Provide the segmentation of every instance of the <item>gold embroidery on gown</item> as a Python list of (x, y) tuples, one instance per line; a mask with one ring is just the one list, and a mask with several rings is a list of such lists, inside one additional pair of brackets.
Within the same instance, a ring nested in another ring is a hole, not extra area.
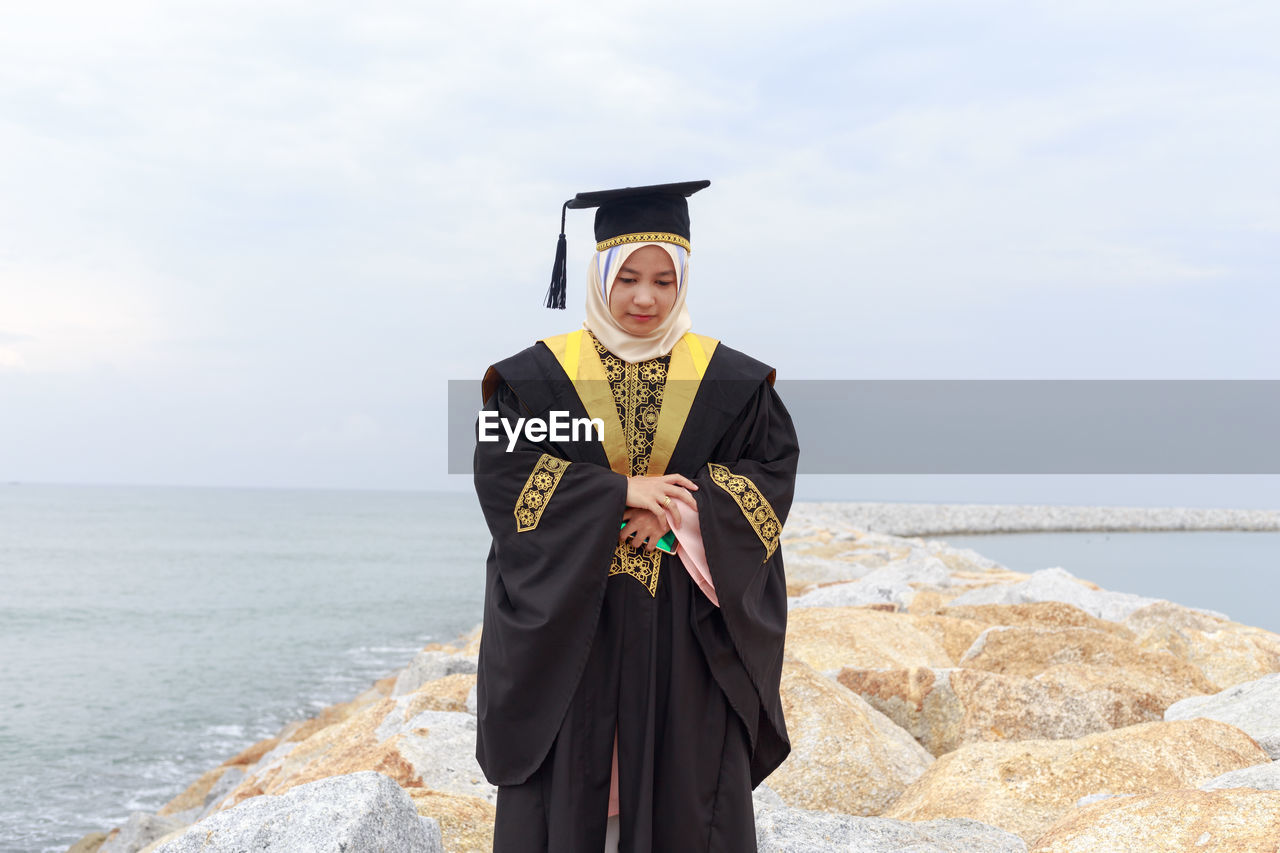
[[(631, 365), (612, 354), (592, 335), (593, 341), (604, 368), (623, 429), (632, 477), (646, 474), (652, 452), (670, 358), (670, 354)], [(655, 596), (662, 554), (659, 550), (649, 554), (620, 542), (616, 548), (608, 575), (627, 574), (639, 581)]]

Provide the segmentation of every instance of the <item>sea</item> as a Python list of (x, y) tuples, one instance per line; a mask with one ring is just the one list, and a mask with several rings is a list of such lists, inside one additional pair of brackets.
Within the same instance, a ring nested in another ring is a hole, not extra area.
[[(251, 744), (332, 703), (347, 700), (406, 663), (427, 642), (450, 640), (480, 623), (488, 534), (471, 493), (254, 490), (200, 488), (4, 485), (0, 495), (0, 852), (62, 851), (86, 833), (119, 825), (134, 811), (156, 811), (202, 773)], [(939, 537), (1026, 572), (1057, 565), (1111, 589), (1173, 599), (1280, 632), (1273, 610), (1280, 571), (1280, 533), (1031, 534)]]

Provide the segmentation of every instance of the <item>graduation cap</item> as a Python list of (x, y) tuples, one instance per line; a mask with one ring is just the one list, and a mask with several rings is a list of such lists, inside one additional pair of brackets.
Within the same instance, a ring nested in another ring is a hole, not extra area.
[(546, 307), (564, 309), (566, 288), (566, 252), (565, 221), (567, 209), (596, 208), (595, 221), (596, 251), (634, 242), (670, 242), (691, 250), (687, 197), (709, 186), (710, 180), (695, 181), (579, 193), (563, 204), (562, 219), (551, 280), (546, 299)]

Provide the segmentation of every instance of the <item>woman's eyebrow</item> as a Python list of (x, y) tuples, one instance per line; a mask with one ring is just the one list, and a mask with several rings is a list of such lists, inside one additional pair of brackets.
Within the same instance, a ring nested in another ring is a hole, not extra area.
[[(619, 274), (624, 273), (628, 273), (632, 275), (638, 276), (642, 273), (635, 269), (624, 265), (619, 271)], [(657, 277), (670, 276), (674, 277), (676, 273), (674, 270), (667, 270), (656, 274)]]

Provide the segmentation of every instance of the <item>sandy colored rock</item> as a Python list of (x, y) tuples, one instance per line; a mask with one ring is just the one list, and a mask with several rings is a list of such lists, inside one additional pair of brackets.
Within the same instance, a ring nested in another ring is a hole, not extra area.
[(942, 646), (952, 666), (958, 662), (988, 626), (980, 621), (964, 618), (958, 618), (949, 613), (941, 614), (934, 612), (922, 614), (907, 614), (905, 617), (912, 626), (930, 636)]
[(893, 802), (908, 784), (920, 776), (934, 759), (912, 737), (856, 695), (797, 660), (787, 659), (784, 663), (781, 688), (783, 709), (792, 746), (790, 757), (769, 777), (769, 785), (788, 806), (854, 815), (876, 815)]
[(1101, 793), (1125, 794), (1194, 787), (1225, 772), (1267, 761), (1267, 755), (1252, 739), (1236, 728), (1212, 720), (1199, 719), (1178, 723), (1158, 722), (1141, 724), (1072, 740), (1043, 740), (967, 744), (941, 757), (883, 814), (901, 820), (926, 820), (965, 816), (1013, 832), (1031, 843), (1086, 795)]
[(494, 806), (481, 798), (450, 794), (425, 788), (408, 788), (407, 792), (413, 801), (420, 815), (436, 819), (440, 824), (445, 850), (449, 853), (489, 853), (493, 848), (493, 827), (496, 811)]
[(190, 809), (204, 806), (206, 797), (217, 782), (227, 771), (238, 765), (229, 762), (205, 772), (185, 790), (170, 801), (157, 812), (161, 815), (168, 816)]
[(249, 766), (255, 764), (267, 753), (276, 747), (281, 740), (277, 737), (271, 737), (259, 741), (251, 745), (223, 763), (227, 766)]
[(482, 631), (482, 625), (477, 625), (471, 631), (459, 638), (460, 653), (469, 656), (475, 656), (479, 654), (479, 649)]
[(1166, 707), (1188, 695), (1156, 678), (1118, 668), (1075, 666), (1057, 666), (1032, 678), (973, 669), (842, 670), (837, 680), (914, 736), (932, 755), (939, 756), (969, 742), (1044, 739), (1070, 739), (1134, 724), (1162, 720)]
[(946, 616), (974, 620), (986, 626), (1018, 626), (1048, 628), (1081, 627), (1104, 631), (1131, 640), (1135, 638), (1133, 631), (1123, 625), (1098, 618), (1073, 605), (1063, 602), (1046, 601), (1017, 604), (952, 605), (943, 611)]
[(1213, 692), (1215, 688), (1199, 669), (1168, 652), (1143, 650), (1136, 643), (1111, 633), (1083, 627), (1047, 628), (1025, 626), (992, 627), (983, 632), (959, 662), (962, 667), (983, 669), (1004, 674), (1033, 677), (1056, 666), (1067, 665), (1121, 669), (1164, 681), (1169, 688), (1186, 696)]
[(865, 669), (951, 666), (952, 661), (939, 641), (911, 623), (911, 617), (854, 607), (821, 608), (815, 607), (792, 611), (788, 615), (786, 653), (821, 672), (836, 672), (846, 667)]
[(96, 853), (107, 839), (108, 834), (100, 831), (96, 831), (87, 834), (75, 842), (68, 848), (67, 853)]
[(423, 710), (455, 711), (466, 711), (467, 694), (476, 683), (477, 678), (475, 674), (454, 674), (425, 683), (409, 695), (409, 701), (403, 706), (406, 721)]
[[(278, 735), (279, 741), (303, 741), (325, 728), (345, 721), (362, 711), (386, 699), (390, 694), (390, 687), (383, 689), (388, 679), (382, 679), (369, 689), (349, 701), (328, 706), (312, 718), (287, 724)], [(391, 686), (395, 684), (395, 677), (390, 677)]]
[(395, 700), (383, 699), (342, 721), (320, 728), (308, 737), (299, 740), (288, 754), (247, 776), (220, 804), (223, 810), (251, 797), (266, 794), (281, 794), (299, 785), (329, 777), (370, 770), (384, 774), (404, 787), (422, 786), (421, 777), (396, 748), (398, 737), (380, 741), (376, 735), (377, 728), (396, 706)]
[[(1264, 630), (1212, 618), (1192, 611), (1193, 617), (1171, 618), (1165, 622), (1157, 621), (1150, 625), (1138, 639), (1140, 648), (1152, 651), (1166, 651), (1199, 668), (1217, 689), (1223, 689), (1280, 671), (1280, 636)], [(1150, 611), (1160, 607), (1156, 605), (1143, 610)]]
[(1031, 853), (1096, 853), (1107, 850), (1122, 850), (1128, 853), (1166, 853), (1170, 851), (1204, 851), (1208, 853), (1275, 853), (1280, 846), (1280, 792), (1233, 789), (1211, 792), (1180, 789), (1102, 801), (1069, 813), (1041, 836), (1031, 848)]

